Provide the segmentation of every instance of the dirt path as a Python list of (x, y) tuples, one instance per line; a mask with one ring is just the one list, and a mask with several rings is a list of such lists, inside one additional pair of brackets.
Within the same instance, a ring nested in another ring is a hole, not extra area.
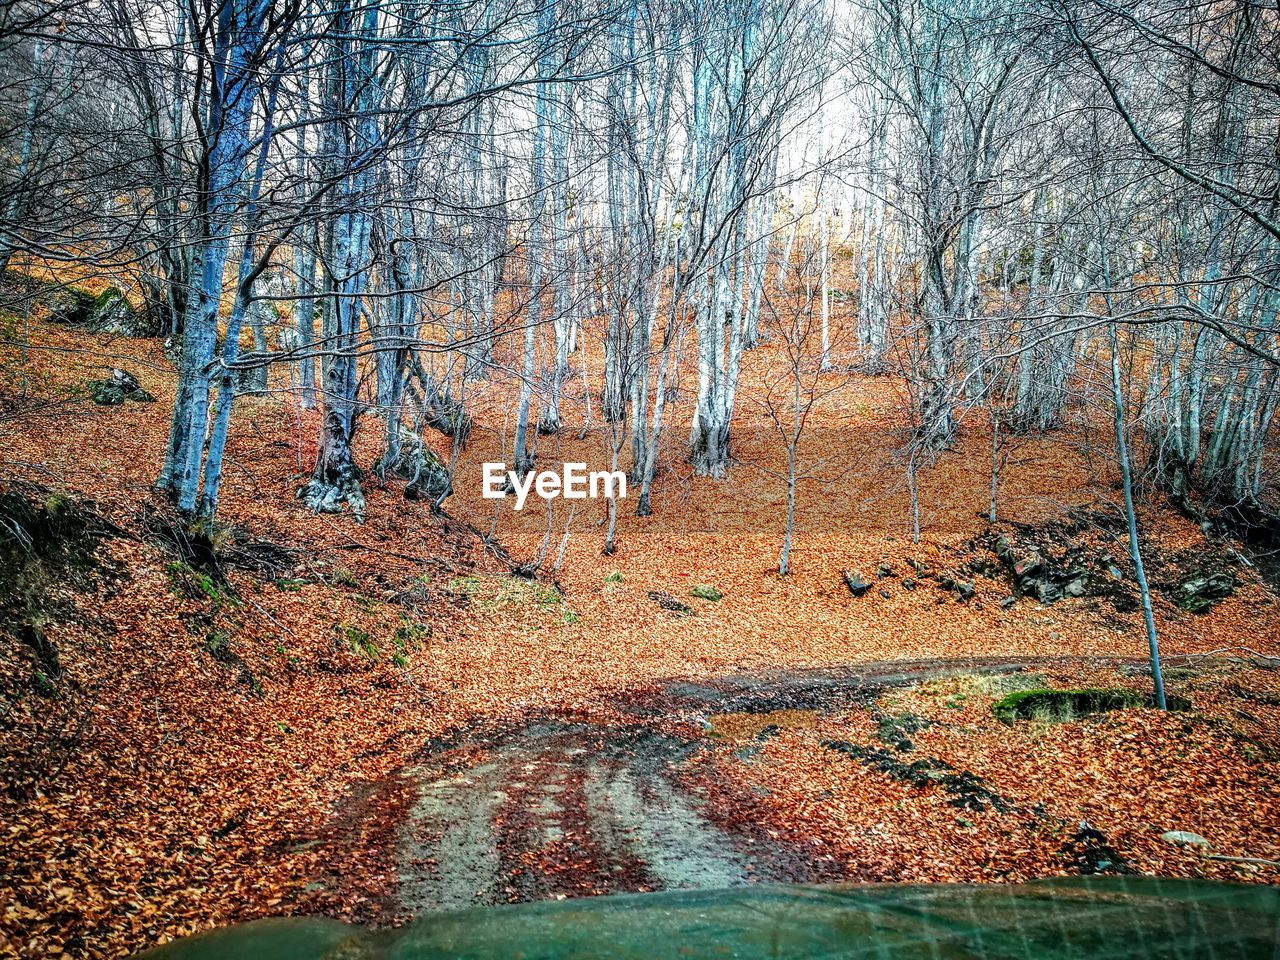
[[(741, 674), (710, 681), (678, 681), (642, 695), (620, 696), (610, 705), (621, 720), (598, 722), (543, 713), (504, 728), (475, 729), (424, 750), (422, 763), (409, 772), (417, 794), (399, 840), (400, 908), (411, 913), (467, 906), (648, 890), (728, 888), (757, 881), (819, 882), (841, 878), (841, 869), (804, 838), (777, 838), (762, 823), (725, 824), (708, 801), (716, 786), (680, 769), (682, 762), (710, 747), (711, 739), (699, 733), (716, 714), (808, 710), (824, 713), (871, 702), (886, 689), (960, 671), (1007, 672), (1046, 666), (1045, 662), (987, 660), (872, 663), (836, 669)], [(669, 719), (685, 719), (688, 736), (673, 732)]]

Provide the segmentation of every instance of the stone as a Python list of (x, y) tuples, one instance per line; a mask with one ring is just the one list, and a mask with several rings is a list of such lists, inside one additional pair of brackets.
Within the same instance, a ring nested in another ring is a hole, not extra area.
[(1044, 567), (1044, 560), (1037, 554), (1031, 554), (1030, 556), (1017, 561), (1014, 565), (1013, 570), (1015, 577), (1019, 579), (1029, 578), (1033, 577), (1041, 571)]
[(1063, 598), (1063, 590), (1054, 582), (1048, 578), (1029, 581), (1027, 586), (1031, 588), (1027, 591), (1043, 604), (1050, 605)]
[(871, 584), (865, 581), (858, 572), (846, 569), (843, 573), (843, 580), (850, 593), (855, 597), (862, 597), (870, 588)]
[(1012, 595), (1008, 595), (1000, 600), (1000, 608), (1008, 610), (1016, 604), (1017, 598)]
[(1232, 595), (1235, 587), (1235, 575), (1229, 571), (1217, 571), (1194, 574), (1183, 579), (1174, 592), (1174, 601), (1181, 609), (1195, 613), (1205, 613), (1221, 600)]
[(655, 601), (662, 609), (675, 614), (682, 615), (692, 615), (695, 611), (691, 608), (668, 594), (660, 591), (649, 591), (647, 595), (650, 599)]
[(126, 400), (145, 403), (154, 402), (156, 398), (141, 387), (136, 377), (126, 371), (116, 368), (109, 379), (90, 381), (86, 385), (93, 401), (99, 405), (116, 406), (123, 404)]
[(1088, 584), (1088, 575), (1087, 571), (1081, 570), (1073, 570), (1068, 573), (1068, 578), (1062, 589), (1065, 595), (1071, 597), (1082, 597), (1086, 595)]
[(1007, 539), (1002, 534), (997, 540), (994, 547), (997, 558), (1003, 563), (1010, 566), (1014, 566), (1017, 561), (1012, 548)]
[(151, 336), (154, 332), (146, 316), (135, 309), (119, 289), (111, 286), (96, 296), (78, 288), (64, 287), (51, 290), (41, 297), (51, 322), (83, 327), (92, 331), (132, 337)]
[(1172, 830), (1161, 833), (1161, 839), (1172, 844), (1186, 846), (1211, 847), (1210, 842), (1205, 838), (1193, 832), (1177, 830)]

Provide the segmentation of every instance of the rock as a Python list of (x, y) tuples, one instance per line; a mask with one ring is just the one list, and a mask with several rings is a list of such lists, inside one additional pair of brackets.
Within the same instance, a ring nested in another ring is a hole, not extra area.
[(1008, 595), (1000, 600), (1000, 607), (1003, 609), (1009, 609), (1015, 605), (1017, 598), (1012, 595)]
[(63, 287), (49, 290), (41, 299), (48, 313), (48, 320), (53, 323), (80, 325), (84, 323), (90, 310), (93, 298), (86, 293), (75, 288)]
[(723, 593), (717, 588), (711, 585), (701, 584), (694, 586), (690, 591), (690, 595), (702, 599), (710, 601), (718, 601), (723, 598)]
[(863, 580), (858, 572), (846, 569), (843, 573), (843, 580), (850, 593), (855, 597), (862, 597), (870, 588), (871, 584)]
[(1071, 597), (1082, 597), (1086, 595), (1088, 586), (1088, 575), (1087, 571), (1077, 569), (1068, 572), (1068, 579), (1062, 589), (1065, 595)]
[(1161, 839), (1172, 844), (1186, 846), (1195, 846), (1207, 848), (1211, 846), (1207, 839), (1193, 832), (1174, 830), (1161, 833)]
[(296, 497), (314, 512), (332, 514), (340, 513), (345, 505), (350, 508), (351, 513), (358, 522), (363, 522), (366, 504), (357, 474), (348, 474), (333, 480), (325, 480), (313, 478), (297, 490)]
[(996, 541), (994, 548), (997, 558), (1003, 563), (1011, 567), (1015, 565), (1016, 559), (1012, 548), (1007, 539), (1002, 535)]
[(176, 366), (179, 362), (181, 358), (182, 348), (182, 341), (180, 336), (170, 335), (164, 340), (163, 347), (163, 351), (166, 358)]
[(114, 369), (110, 379), (90, 381), (86, 385), (94, 402), (106, 406), (118, 406), (129, 400), (136, 402), (154, 402), (156, 398), (142, 388), (135, 376), (121, 369)]
[(962, 602), (967, 601), (973, 597), (975, 592), (975, 588), (973, 583), (965, 581), (956, 581), (954, 586), (958, 599)]
[(126, 398), (125, 393), (117, 387), (109, 380), (98, 380), (87, 383), (90, 395), (94, 403), (105, 406), (115, 406), (123, 404)]
[(649, 591), (647, 595), (650, 599), (655, 601), (663, 609), (669, 612), (680, 615), (692, 615), (695, 610), (666, 593), (659, 591)]
[(891, 595), (888, 590), (881, 589), (879, 592), (881, 597), (885, 599), (889, 599)]
[(1044, 569), (1044, 559), (1037, 554), (1033, 554), (1018, 561), (1013, 565), (1013, 572), (1015, 577), (1020, 580), (1032, 578)]
[(155, 332), (145, 315), (134, 309), (119, 288), (109, 287), (97, 296), (75, 287), (64, 287), (50, 290), (42, 298), (51, 322), (84, 327), (92, 331), (133, 337), (151, 336)]
[(1041, 604), (1050, 605), (1063, 598), (1062, 588), (1051, 579), (1046, 578), (1027, 581), (1024, 591), (1033, 595)]
[(890, 565), (883, 563), (877, 567), (877, 577), (881, 579), (889, 578), (894, 576), (894, 571)]
[(145, 320), (129, 303), (122, 292), (112, 286), (96, 298), (86, 325), (93, 331), (128, 336), (145, 336), (152, 333)]
[(1181, 609), (1196, 613), (1205, 613), (1221, 600), (1233, 594), (1235, 586), (1235, 575), (1229, 571), (1195, 573), (1182, 580), (1174, 592), (1174, 601)]
[(913, 591), (916, 589), (917, 583), (914, 579), (908, 578), (903, 580), (902, 585), (907, 591)]

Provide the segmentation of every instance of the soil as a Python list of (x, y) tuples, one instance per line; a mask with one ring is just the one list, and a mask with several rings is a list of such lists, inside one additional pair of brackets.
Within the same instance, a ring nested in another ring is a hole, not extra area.
[[(842, 668), (741, 673), (706, 681), (672, 682), (618, 695), (604, 710), (583, 716), (541, 709), (517, 723), (473, 727), (424, 749), (418, 763), (404, 773), (413, 793), (398, 839), (399, 915), (471, 906), (613, 893), (684, 889), (719, 889), (757, 882), (815, 883), (848, 878), (848, 870), (805, 836), (782, 836), (747, 817), (725, 818), (714, 800), (732, 787), (718, 780), (712, 764), (688, 763), (717, 745), (716, 716), (758, 715), (762, 739), (778, 729), (771, 721), (784, 711), (794, 724), (798, 714), (824, 715), (874, 703), (885, 691), (956, 673), (1008, 673), (1041, 668), (1042, 662), (983, 660), (876, 663)], [(750, 797), (735, 796), (733, 806), (750, 808)]]

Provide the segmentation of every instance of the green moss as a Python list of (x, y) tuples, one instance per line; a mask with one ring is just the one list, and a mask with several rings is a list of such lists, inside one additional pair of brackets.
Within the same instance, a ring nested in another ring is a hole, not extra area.
[(55, 522), (61, 517), (67, 516), (74, 508), (73, 501), (65, 494), (54, 492), (48, 494), (44, 499), (43, 504), (46, 514)]
[(231, 648), (229, 634), (224, 631), (216, 631), (207, 635), (204, 644), (204, 649), (216, 660), (225, 664), (233, 664), (238, 663), (239, 659)]
[(230, 593), (221, 589), (214, 578), (182, 561), (173, 561), (166, 568), (171, 589), (176, 595), (190, 599), (206, 598), (215, 604), (234, 603), (234, 599)]
[[(1095, 713), (1152, 706), (1153, 698), (1125, 688), (1082, 688), (1061, 690), (1045, 689), (1024, 690), (1012, 693), (993, 704), (992, 713), (1001, 721), (1010, 724), (1019, 719), (1047, 722), (1064, 722)], [(1183, 698), (1171, 697), (1167, 701), (1171, 710), (1188, 710), (1191, 704)]]
[(560, 602), (561, 598), (559, 591), (552, 587), (537, 586), (534, 590), (534, 598), (537, 605), (544, 608), (556, 605)]
[(400, 622), (393, 631), (391, 638), (395, 651), (392, 656), (392, 661), (399, 667), (404, 667), (408, 665), (411, 654), (421, 649), (429, 644), (431, 630), (429, 626), (410, 620), (402, 615)]
[(556, 586), (539, 583), (520, 576), (469, 576), (450, 579), (447, 590), (456, 595), (465, 596), (478, 606), (489, 609), (532, 607), (548, 613), (566, 611), (564, 596)]
[(607, 583), (619, 583), (623, 581), (623, 576), (620, 572), (615, 570), (606, 576), (603, 580)]
[(710, 601), (718, 601), (723, 598), (723, 593), (717, 588), (711, 585), (700, 584), (693, 587), (690, 591), (690, 595), (702, 599)]
[(100, 313), (112, 305), (115, 301), (125, 299), (123, 294), (117, 287), (110, 286), (105, 289), (96, 297), (92, 301), (92, 312), (96, 314)]
[(351, 588), (355, 588), (359, 585), (353, 573), (345, 567), (339, 567), (334, 570), (332, 577), (332, 583), (336, 585), (345, 586)]
[(381, 657), (381, 652), (377, 644), (367, 631), (357, 626), (345, 623), (341, 623), (336, 628), (341, 638), (352, 652), (365, 657), (373, 661), (378, 661)]

